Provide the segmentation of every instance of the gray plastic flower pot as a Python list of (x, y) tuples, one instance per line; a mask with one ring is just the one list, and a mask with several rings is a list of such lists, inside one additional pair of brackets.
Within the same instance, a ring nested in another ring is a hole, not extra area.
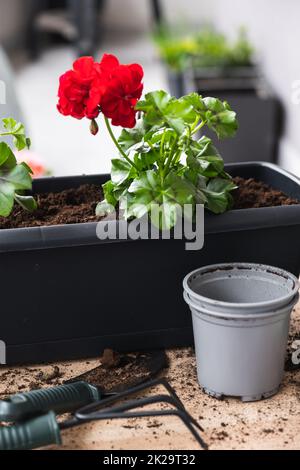
[(264, 265), (245, 263), (227, 263), (203, 267), (188, 274), (184, 280), (184, 298), (190, 307), (192, 315), (197, 365), (198, 379), (205, 392), (220, 399), (223, 395), (240, 397), (244, 401), (253, 401), (273, 395), (278, 391), (284, 372), (284, 363), (291, 311), (298, 299), (299, 282), (295, 276), (284, 270)]

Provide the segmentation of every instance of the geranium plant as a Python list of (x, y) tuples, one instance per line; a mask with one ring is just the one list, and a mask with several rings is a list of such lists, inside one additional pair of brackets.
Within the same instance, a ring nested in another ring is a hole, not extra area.
[[(224, 162), (210, 139), (203, 135), (199, 138), (199, 132), (205, 126), (214, 131), (219, 139), (233, 136), (237, 129), (236, 115), (227, 102), (222, 102), (216, 98), (209, 97), (205, 98), (193, 92), (177, 100), (162, 90), (150, 92), (141, 101), (143, 70), (139, 64), (122, 65), (114, 55), (104, 55), (101, 62), (97, 63), (90, 57), (83, 57), (75, 62), (73, 68), (64, 74), (60, 79), (58, 110), (63, 114), (72, 116), (78, 119), (87, 118), (91, 120), (90, 127), (92, 134), (96, 135), (98, 131), (97, 117), (102, 114), (108, 131), (119, 154), (112, 160), (111, 179), (103, 185), (105, 200), (101, 201), (97, 208), (97, 215), (102, 216), (109, 212), (119, 204), (124, 211), (124, 218), (140, 217), (151, 210), (152, 204), (159, 204), (163, 210), (164, 227), (173, 227), (176, 221), (176, 207), (186, 204), (204, 204), (207, 209), (215, 213), (221, 213), (229, 209), (232, 203), (231, 191), (236, 188), (231, 178), (224, 170)], [(115, 137), (111, 125), (123, 127), (120, 138)]]
[[(36, 202), (32, 196), (26, 194), (27, 191), (32, 189), (32, 171), (29, 165), (24, 162), (18, 163), (13, 150), (4, 140), (0, 144), (0, 216), (6, 217), (10, 215), (15, 202), (26, 210), (33, 211), (37, 207)], [(13, 141), (13, 146), (19, 151), (30, 147), (30, 139), (26, 137), (23, 124), (17, 122), (11, 118), (6, 118), (2, 120), (3, 125), (3, 129), (0, 133), (0, 137), (11, 137)]]

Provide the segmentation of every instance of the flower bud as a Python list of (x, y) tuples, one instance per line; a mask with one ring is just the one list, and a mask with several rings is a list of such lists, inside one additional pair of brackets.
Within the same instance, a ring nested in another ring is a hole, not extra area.
[(91, 122), (90, 126), (90, 130), (91, 134), (95, 136), (98, 133), (99, 129), (98, 125), (95, 119), (92, 119)]

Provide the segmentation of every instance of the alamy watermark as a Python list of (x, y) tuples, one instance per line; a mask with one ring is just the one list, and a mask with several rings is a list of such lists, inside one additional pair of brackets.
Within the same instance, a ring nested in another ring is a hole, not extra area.
[(291, 360), (293, 365), (299, 365), (300, 367), (300, 340), (295, 340), (292, 344), (291, 348), (293, 352), (292, 351)]
[(3, 104), (3, 105), (6, 104), (6, 85), (4, 81), (0, 80), (0, 105)]
[[(103, 220), (97, 224), (96, 235), (101, 240), (149, 240), (168, 239), (185, 240), (185, 250), (200, 250), (204, 244), (204, 206), (198, 203), (195, 208), (192, 204), (185, 204), (183, 207), (178, 204), (171, 207), (157, 204), (152, 204), (149, 212), (146, 207), (139, 205), (138, 209), (143, 216), (129, 221), (115, 218), (114, 208), (111, 205), (109, 220)], [(170, 229), (164, 227), (172, 225)]]
[(1, 365), (5, 365), (6, 363), (6, 345), (4, 341), (0, 340), (0, 363)]

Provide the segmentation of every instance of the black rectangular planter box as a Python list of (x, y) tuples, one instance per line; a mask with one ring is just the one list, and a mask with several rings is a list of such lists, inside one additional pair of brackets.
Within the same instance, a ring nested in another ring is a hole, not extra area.
[[(185, 240), (100, 241), (96, 236), (96, 223), (6, 230), (0, 230), (0, 273), (2, 281), (2, 298), (0, 339), (7, 344), (7, 364), (37, 362), (99, 355), (106, 346), (117, 350), (130, 350), (192, 345), (192, 330), (189, 310), (182, 297), (182, 279), (190, 271), (204, 265), (221, 262), (245, 261), (263, 263), (281, 267), (299, 275), (300, 269), (300, 205), (230, 211), (218, 216), (206, 213), (205, 218), (205, 237), (204, 248), (199, 251), (185, 251)], [(300, 200), (300, 184), (297, 178), (273, 165), (261, 163), (229, 164), (226, 169), (234, 176), (253, 177), (269, 184)], [(34, 192), (57, 191), (87, 183), (104, 183), (109, 175), (66, 177), (41, 179), (34, 182)]]

